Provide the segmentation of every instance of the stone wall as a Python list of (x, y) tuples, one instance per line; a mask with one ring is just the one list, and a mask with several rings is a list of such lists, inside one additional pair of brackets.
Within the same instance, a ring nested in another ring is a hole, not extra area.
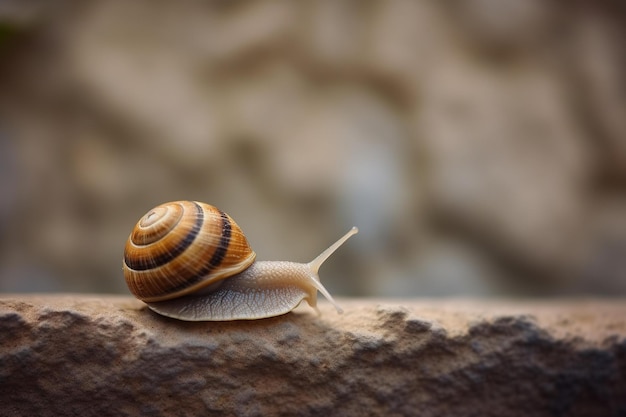
[(334, 293), (360, 295), (622, 294), (626, 293), (626, 127), (624, 91), (624, 8), (614, 1), (577, 2), (494, 0), (454, 2), (422, 1), (136, 1), (3, 0), (0, 9), (0, 291), (51, 291), (126, 292), (119, 270), (122, 245), (134, 222), (153, 205), (175, 199), (196, 199), (216, 204), (240, 222), (261, 259), (309, 260), (353, 224), (362, 232), (327, 268), (328, 284)]
[(431, 301), (339, 300), (346, 311), (340, 315), (328, 304), (322, 304), (320, 317), (307, 307), (280, 317), (248, 322), (190, 323), (160, 317), (130, 297), (60, 296), (1, 297), (0, 303), (0, 415), (5, 416), (189, 416), (193, 415), (284, 416), (618, 416), (626, 414), (626, 302), (598, 300), (548, 302), (496, 301), (484, 302), (463, 300)]

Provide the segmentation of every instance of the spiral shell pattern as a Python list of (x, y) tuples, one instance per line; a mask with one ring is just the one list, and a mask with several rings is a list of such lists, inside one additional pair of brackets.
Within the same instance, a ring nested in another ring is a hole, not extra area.
[(256, 255), (239, 227), (230, 216), (213, 206), (203, 203), (191, 201), (178, 201), (163, 204), (152, 209), (139, 220), (129, 237), (125, 246), (123, 264), (124, 277), (131, 292), (138, 298), (147, 302), (154, 302), (175, 298), (192, 292), (245, 270), (254, 262)]

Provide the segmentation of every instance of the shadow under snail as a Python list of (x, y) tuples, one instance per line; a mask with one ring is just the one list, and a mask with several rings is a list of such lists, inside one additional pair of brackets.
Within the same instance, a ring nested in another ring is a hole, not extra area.
[(125, 280), (133, 295), (147, 304), (150, 309), (162, 315), (186, 321), (216, 321), (260, 319), (285, 314), (297, 307), (304, 300), (317, 311), (317, 291), (321, 292), (341, 314), (341, 309), (321, 283), (317, 272), (323, 262), (351, 236), (359, 231), (355, 227), (308, 264), (283, 261), (255, 261), (256, 254), (250, 247), (244, 234), (231, 217), (217, 208), (208, 204), (191, 201), (177, 201), (160, 205), (152, 209), (139, 220), (127, 240), (124, 251), (123, 268)]

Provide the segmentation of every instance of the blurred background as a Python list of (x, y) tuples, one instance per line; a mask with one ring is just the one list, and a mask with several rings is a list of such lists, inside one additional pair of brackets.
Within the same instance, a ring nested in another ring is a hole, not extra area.
[(626, 7), (619, 1), (578, 2), (498, 0), (438, 1), (329, 0), (311, 1), (135, 1), (1, 0), (0, 13), (0, 292), (79, 292), (128, 293), (121, 272), (123, 245), (135, 222), (153, 206), (170, 200), (191, 199), (209, 202), (229, 213), (242, 227), (260, 259), (308, 261), (354, 225), (361, 230), (322, 267), (321, 278), (335, 296), (492, 296), (625, 295), (626, 283)]

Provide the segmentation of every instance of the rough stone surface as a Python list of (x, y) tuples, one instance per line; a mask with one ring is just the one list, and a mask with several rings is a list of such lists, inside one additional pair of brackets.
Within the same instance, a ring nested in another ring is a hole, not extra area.
[(341, 300), (346, 313), (339, 315), (327, 303), (320, 306), (321, 316), (305, 308), (281, 317), (250, 322), (188, 323), (160, 317), (129, 297), (59, 296), (6, 296), (0, 300), (0, 408), (1, 416), (116, 415), (186, 416), (191, 415), (404, 416), (470, 416), (621, 416), (626, 415), (626, 302), (593, 300), (525, 302), (513, 301)]

